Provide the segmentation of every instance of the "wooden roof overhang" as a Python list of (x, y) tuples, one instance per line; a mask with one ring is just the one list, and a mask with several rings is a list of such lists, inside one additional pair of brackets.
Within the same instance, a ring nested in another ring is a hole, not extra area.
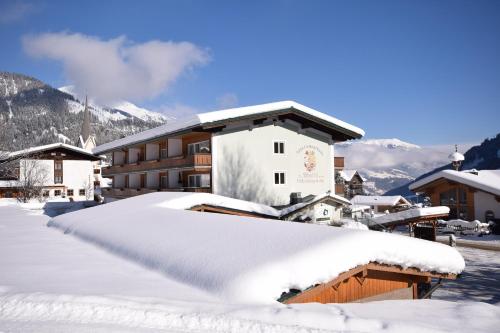
[(354, 139), (358, 139), (362, 137), (362, 135), (339, 125), (332, 123), (311, 115), (298, 109), (292, 107), (284, 109), (272, 111), (232, 118), (233, 119), (222, 120), (210, 123), (202, 124), (202, 125), (205, 130), (214, 129), (220, 130), (229, 124), (239, 122), (246, 120), (253, 120), (255, 125), (262, 124), (267, 118), (274, 118), (281, 121), (289, 119), (301, 124), (302, 129), (313, 128), (325, 133), (331, 136), (334, 141), (344, 141)]
[(473, 191), (478, 191), (490, 194), (496, 197), (496, 198), (500, 198), (499, 196), (494, 193), (489, 192), (482, 189), (477, 188), (468, 184), (465, 184), (458, 181), (449, 179), (445, 177), (440, 177), (428, 183), (422, 185), (417, 188), (415, 188), (411, 190), (415, 193), (421, 192), (426, 193), (433, 193), (435, 189), (441, 185), (445, 184), (452, 185), (461, 185), (466, 187), (472, 190)]
[(197, 211), (206, 212), (210, 212), (224, 214), (241, 216), (261, 218), (272, 219), (276, 219), (279, 217), (271, 215), (263, 214), (251, 211), (240, 210), (232, 208), (218, 206), (205, 204), (200, 204), (202, 205), (197, 205), (190, 208), (190, 210)]
[(308, 128), (314, 128), (331, 136), (332, 140), (337, 141), (344, 141), (354, 139), (360, 139), (362, 135), (341, 126), (313, 116), (300, 110), (292, 107), (280, 110), (276, 110), (227, 119), (211, 122), (199, 124), (187, 127), (171, 132), (159, 134), (149, 138), (115, 147), (99, 152), (99, 154), (104, 154), (113, 151), (121, 150), (126, 147), (135, 146), (155, 141), (161, 138), (170, 138), (193, 132), (219, 132), (228, 125), (246, 120), (252, 120), (255, 125), (262, 124), (266, 119), (275, 117), (278, 120), (284, 120), (289, 119), (297, 122), (301, 124), (303, 129)]
[[(102, 159), (100, 156), (85, 153), (75, 150), (64, 147), (55, 147), (53, 148), (49, 148), (44, 150), (29, 152), (23, 155), (19, 155), (3, 159), (0, 159), (0, 162), (9, 161), (14, 161), (22, 159), (50, 159), (54, 158), (53, 152), (60, 155), (56, 155), (56, 157), (67, 160), (81, 160), (98, 161)], [(61, 155), (63, 152), (64, 156)]]
[(338, 277), (326, 283), (318, 284), (287, 298), (278, 300), (284, 304), (301, 303), (310, 302), (311, 300), (318, 299), (318, 296), (322, 294), (329, 289), (338, 290), (342, 283), (346, 282), (352, 277), (354, 277), (360, 285), (363, 285), (365, 278), (369, 276), (373, 273), (384, 273), (389, 277), (396, 279), (410, 281), (413, 283), (418, 283), (422, 282), (426, 283), (430, 283), (432, 278), (449, 279), (456, 279), (458, 274), (448, 273), (429, 272), (414, 268), (405, 268), (395, 265), (390, 265), (373, 262), (367, 264), (358, 266), (350, 270), (340, 274)]

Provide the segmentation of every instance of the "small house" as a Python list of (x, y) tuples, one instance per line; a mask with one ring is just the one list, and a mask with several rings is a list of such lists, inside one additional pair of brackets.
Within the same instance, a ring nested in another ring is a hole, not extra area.
[(387, 211), (391, 213), (402, 210), (407, 209), (411, 206), (411, 203), (402, 196), (377, 196), (359, 195), (355, 195), (350, 201), (353, 207), (360, 206), (370, 206), (371, 211), (376, 214), (380, 213), (384, 213)]

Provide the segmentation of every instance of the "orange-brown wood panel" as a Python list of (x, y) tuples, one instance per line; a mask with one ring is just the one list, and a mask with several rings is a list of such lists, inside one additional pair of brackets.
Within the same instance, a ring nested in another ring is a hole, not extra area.
[(210, 141), (211, 137), (211, 133), (203, 132), (195, 132), (184, 135), (182, 138), (182, 147), (183, 155), (187, 155), (188, 151), (187, 146), (191, 143), (195, 143), (208, 140)]
[(308, 290), (284, 302), (287, 303), (305, 303), (309, 302), (330, 303), (344, 303), (356, 301), (361, 299), (386, 293), (399, 289), (407, 288), (413, 284), (414, 276), (401, 274), (390, 272), (382, 272), (369, 270), (362, 283), (354, 275), (341, 282), (337, 288), (332, 284), (324, 284)]

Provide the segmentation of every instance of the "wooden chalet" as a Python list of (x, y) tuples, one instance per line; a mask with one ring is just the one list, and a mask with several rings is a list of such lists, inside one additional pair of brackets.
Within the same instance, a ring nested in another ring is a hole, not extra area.
[[(337, 303), (364, 302), (386, 300), (430, 298), (431, 294), (441, 283), (441, 279), (457, 279), (457, 274), (447, 274), (432, 272), (425, 272), (415, 268), (402, 268), (398, 266), (381, 264), (374, 262), (354, 268), (341, 274), (336, 278), (326, 283), (313, 286), (301, 292), (296, 289), (282, 295), (279, 301), (285, 304), (318, 302), (319, 303)], [(431, 286), (432, 278), (438, 279), (435, 285)]]

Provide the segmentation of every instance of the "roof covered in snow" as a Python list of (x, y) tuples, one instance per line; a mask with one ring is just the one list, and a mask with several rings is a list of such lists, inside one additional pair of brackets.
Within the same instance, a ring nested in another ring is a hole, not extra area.
[(404, 204), (411, 205), (404, 197), (400, 196), (375, 196), (355, 195), (351, 200), (351, 205), (359, 205), (382, 206), (394, 206), (401, 202)]
[(422, 218), (433, 216), (446, 216), (449, 214), (450, 208), (445, 206), (435, 206), (437, 207), (432, 207), (414, 208), (398, 212), (381, 215), (375, 217), (371, 219), (372, 224), (392, 224), (398, 221), (400, 225), (401, 224), (417, 220), (417, 219)]
[(467, 170), (463, 171), (447, 170), (443, 170), (410, 184), (409, 188), (413, 191), (418, 191), (426, 185), (439, 179), (447, 179), (453, 181), (496, 195), (500, 196), (500, 170)]
[(165, 208), (174, 209), (181, 209), (186, 210), (198, 206), (204, 205), (224, 208), (234, 210), (247, 212), (274, 217), (279, 217), (280, 213), (278, 210), (270, 206), (265, 205), (218, 195), (209, 193), (197, 193), (175, 192), (162, 192), (158, 194), (162, 201), (160, 205)]
[(311, 205), (313, 205), (319, 202), (322, 202), (326, 200), (331, 200), (339, 204), (344, 205), (351, 205), (350, 201), (338, 195), (326, 192), (326, 193), (315, 196), (308, 200), (305, 200), (302, 202), (284, 207), (279, 211), (281, 217), (291, 214)]
[(164, 197), (158, 193), (151, 193), (61, 215), (52, 219), (49, 225), (55, 227), (154, 269), (175, 280), (198, 288), (224, 299), (247, 302), (275, 302), (283, 292), (291, 288), (303, 290), (318, 283), (324, 283), (353, 268), (371, 262), (408, 267), (439, 273), (460, 273), (464, 268), (464, 260), (455, 248), (441, 244), (394, 234), (279, 221), (229, 215), (204, 213), (166, 208)]
[(366, 180), (359, 174), (357, 170), (353, 169), (344, 169), (340, 171), (339, 174), (344, 180), (350, 182), (352, 179), (356, 174), (364, 181)]
[(67, 149), (76, 152), (80, 154), (87, 155), (91, 159), (99, 159), (100, 157), (95, 156), (92, 152), (75, 146), (63, 143), (54, 143), (50, 144), (41, 146), (32, 147), (23, 150), (11, 152), (6, 155), (6, 159), (18, 158), (20, 157), (29, 156), (38, 153), (59, 148)]
[(341, 132), (352, 138), (360, 138), (364, 135), (364, 131), (357, 127), (342, 121), (338, 119), (293, 101), (282, 101), (277, 102), (222, 110), (197, 114), (187, 118), (177, 121), (173, 121), (161, 126), (101, 145), (92, 150), (97, 154), (104, 153), (117, 148), (153, 139), (165, 135), (191, 129), (200, 126), (211, 125), (258, 116), (269, 116), (287, 111), (302, 115), (308, 119), (317, 122)]

